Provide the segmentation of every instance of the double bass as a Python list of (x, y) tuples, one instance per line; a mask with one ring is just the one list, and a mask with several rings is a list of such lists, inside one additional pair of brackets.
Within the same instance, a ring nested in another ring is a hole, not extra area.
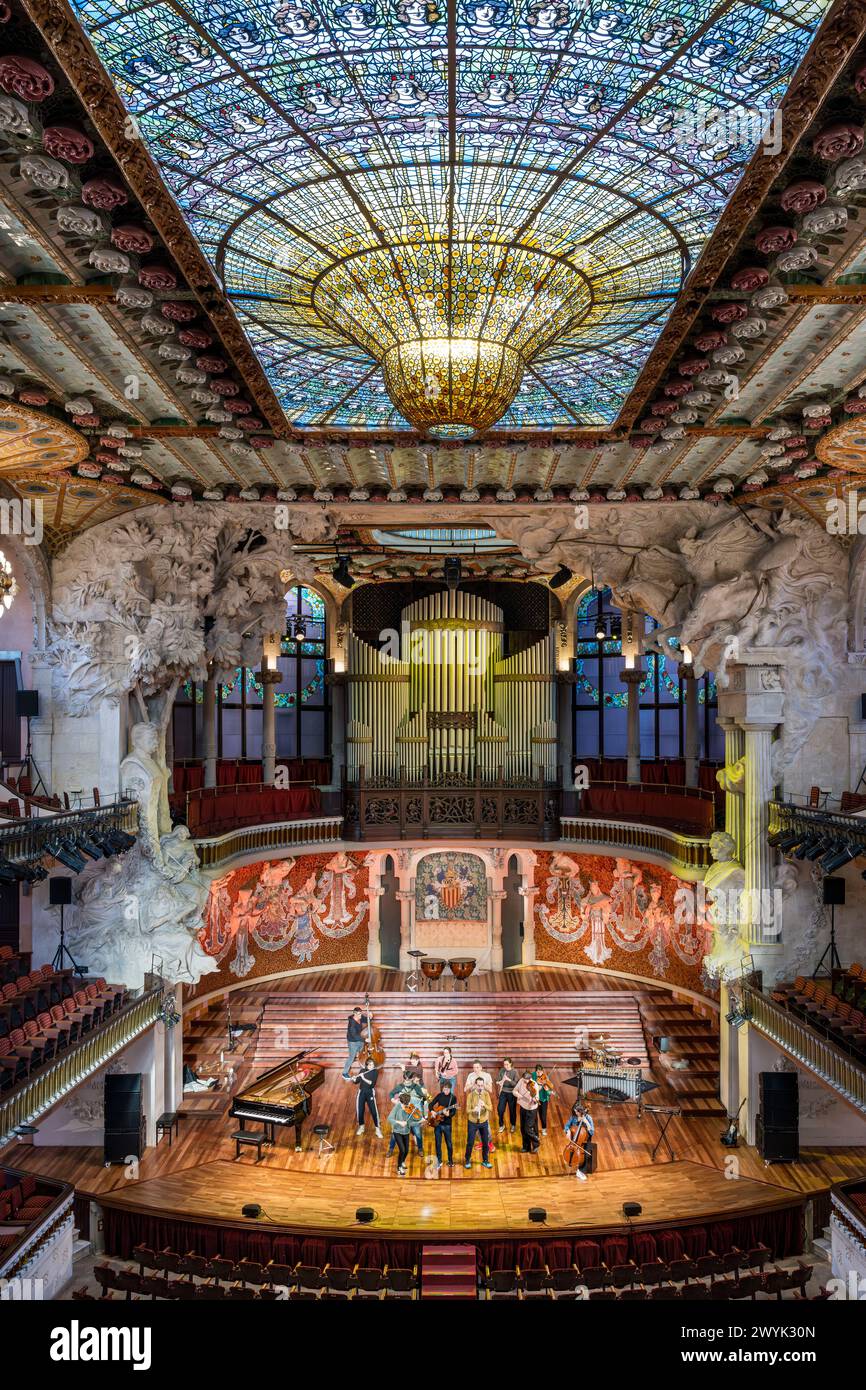
[(372, 1012), (370, 1008), (369, 994), (365, 994), (364, 1003), (364, 1009), (367, 1020), (366, 1041), (359, 1055), (360, 1061), (366, 1066), (372, 1065), (378, 1068), (382, 1066), (385, 1060), (385, 1052), (379, 1030), (374, 1027)]

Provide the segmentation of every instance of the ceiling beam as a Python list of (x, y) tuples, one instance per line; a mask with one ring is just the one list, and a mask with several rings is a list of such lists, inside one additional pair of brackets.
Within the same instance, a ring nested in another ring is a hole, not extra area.
[(102, 303), (108, 300), (114, 300), (116, 293), (116, 287), (110, 284), (76, 285), (62, 285), (54, 283), (39, 283), (35, 284), (0, 284), (0, 303), (81, 304)]
[(818, 304), (855, 305), (866, 304), (866, 284), (823, 284), (804, 283), (784, 286), (790, 301), (796, 303)]

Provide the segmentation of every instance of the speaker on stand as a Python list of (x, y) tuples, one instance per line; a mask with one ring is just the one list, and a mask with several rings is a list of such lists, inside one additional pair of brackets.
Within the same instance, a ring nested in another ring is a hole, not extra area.
[(65, 907), (71, 904), (71, 877), (56, 875), (49, 877), (49, 905), (60, 907), (60, 940), (52, 962), (53, 969), (59, 972), (71, 967), (73, 974), (83, 977), (87, 972), (87, 968), (78, 964), (65, 944), (65, 924), (64, 915)]
[(106, 1074), (104, 1081), (104, 1164), (123, 1163), (128, 1157), (141, 1158), (145, 1145), (142, 1087), (142, 1073), (127, 1074)]
[(32, 740), (31, 721), (39, 714), (39, 695), (37, 690), (17, 690), (15, 694), (15, 707), (16, 717), (25, 719), (27, 728), (25, 760), (27, 775), (30, 781), (30, 795), (36, 795), (40, 790), (47, 795), (47, 789), (32, 755)]
[(822, 879), (823, 904), (831, 909), (830, 940), (815, 968), (812, 978), (817, 978), (826, 960), (829, 974), (832, 979), (833, 971), (841, 969), (841, 962), (836, 945), (835, 928), (835, 909), (837, 905), (844, 905), (846, 898), (846, 882), (843, 877), (829, 876)]
[(756, 1122), (756, 1144), (764, 1162), (796, 1162), (799, 1156), (799, 1103), (798, 1074), (794, 1072), (761, 1072), (759, 1076), (760, 1109)]

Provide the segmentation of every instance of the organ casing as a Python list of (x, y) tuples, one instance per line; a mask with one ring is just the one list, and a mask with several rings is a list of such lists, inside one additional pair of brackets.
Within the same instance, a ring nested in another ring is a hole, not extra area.
[(353, 634), (349, 636), (347, 758), (349, 779), (356, 780), (362, 768), (366, 777), (399, 777), (407, 781), (455, 775), (488, 781), (556, 778), (556, 722), (555, 653), (553, 633), (509, 657), (503, 657), (503, 612), (493, 602), (472, 593), (440, 591), (416, 600), (402, 610), (400, 640), (377, 647)]

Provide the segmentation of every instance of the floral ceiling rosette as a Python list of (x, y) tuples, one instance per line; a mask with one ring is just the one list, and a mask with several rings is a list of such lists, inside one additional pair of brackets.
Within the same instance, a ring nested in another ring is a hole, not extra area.
[(465, 437), (495, 424), (510, 429), (614, 422), (679, 293), (824, 15), (826, 0), (751, 3), (697, 0), (321, 0), (126, 4), (126, 0), (74, 0), (77, 13), (231, 300), (290, 420), (299, 427), (418, 429), (431, 437)]

